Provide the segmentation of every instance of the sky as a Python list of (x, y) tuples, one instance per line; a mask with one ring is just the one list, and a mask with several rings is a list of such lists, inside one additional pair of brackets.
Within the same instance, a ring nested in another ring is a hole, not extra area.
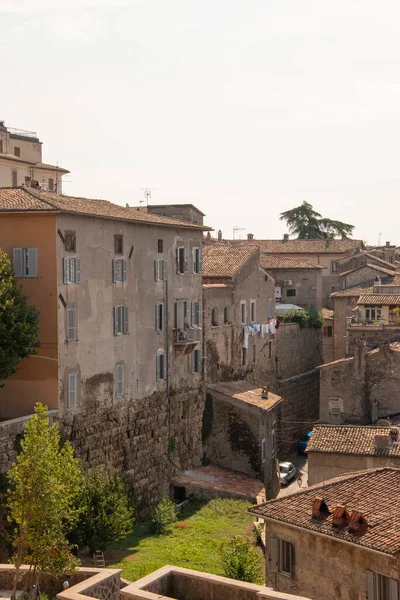
[(329, 3), (318, 0), (198, 0), (0, 0), (0, 63), (1, 71), (0, 118), (10, 127), (37, 131), (43, 145), (43, 160), (70, 169), (63, 188), (66, 194), (104, 198), (120, 204), (138, 205), (143, 198), (143, 188), (153, 188), (151, 203), (193, 203), (206, 214), (206, 223), (230, 238), (237, 226), (236, 237), (279, 238), (288, 230), (278, 215), (307, 199), (321, 215), (356, 225), (353, 236), (373, 244), (390, 242), (400, 244), (399, 226), (400, 142), (400, 37), (398, 33), (400, 10), (399, 0), (337, 0)]

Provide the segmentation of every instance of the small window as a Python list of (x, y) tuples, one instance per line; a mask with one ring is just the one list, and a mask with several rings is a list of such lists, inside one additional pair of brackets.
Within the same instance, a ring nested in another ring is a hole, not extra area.
[(333, 335), (333, 327), (331, 326), (324, 326), (323, 329), (323, 337), (332, 337)]
[(76, 252), (76, 232), (74, 231), (65, 231), (64, 233), (64, 237), (65, 243), (64, 241), (65, 250), (68, 252)]
[(253, 358), (253, 363), (256, 363), (256, 346), (254, 343), (253, 348), (253, 353), (252, 360)]
[(332, 261), (331, 266), (331, 271), (332, 273), (336, 273), (338, 270), (338, 263), (336, 261)]
[(224, 310), (224, 324), (228, 324), (229, 322), (229, 318), (228, 307), (225, 307)]
[(112, 261), (113, 281), (115, 283), (122, 283), (127, 281), (127, 263), (126, 259), (115, 259)]
[(188, 271), (187, 250), (187, 249), (183, 247), (180, 247), (176, 249), (176, 252), (177, 273), (185, 273)]
[(114, 335), (128, 334), (128, 307), (125, 305), (120, 305), (115, 307), (114, 308)]
[(66, 312), (67, 326), (67, 330), (66, 334), (67, 341), (73, 341), (77, 340), (77, 315), (76, 308), (67, 308)]
[(287, 289), (286, 293), (287, 297), (295, 297), (296, 295), (296, 289), (292, 288), (293, 289)]
[(256, 317), (256, 304), (254, 300), (251, 300), (250, 303), (250, 317), (251, 323), (255, 323)]
[(246, 301), (241, 301), (240, 306), (241, 324), (246, 324)]
[(18, 177), (17, 172), (18, 171), (14, 170), (12, 172), (12, 187), (17, 187), (18, 185)]
[(155, 325), (156, 331), (161, 332), (165, 331), (164, 330), (164, 303), (160, 303), (156, 304), (156, 312)]
[(122, 363), (116, 365), (116, 394), (117, 396), (121, 396), (124, 394), (125, 390), (125, 365)]
[(50, 191), (54, 191), (54, 180), (53, 178), (49, 178), (48, 183), (48, 190)]
[(290, 576), (292, 576), (293, 564), (292, 551), (293, 553), (293, 547), (291, 543), (284, 540), (279, 540), (279, 558), (278, 569), (280, 573)]
[(264, 462), (266, 459), (266, 439), (262, 439), (262, 461)]
[(191, 322), (192, 326), (196, 326), (201, 327), (202, 323), (202, 307), (201, 302), (197, 301), (193, 301), (195, 302), (192, 302), (192, 317)]
[(192, 372), (195, 373), (200, 373), (201, 371), (201, 354), (200, 349), (196, 349), (193, 351), (192, 358)]
[(242, 366), (246, 366), (247, 362), (247, 350), (246, 348), (242, 348)]
[(77, 391), (77, 383), (78, 375), (75, 371), (74, 373), (69, 373), (68, 376), (68, 406), (69, 408), (76, 407), (78, 404)]
[(218, 326), (218, 323), (216, 311), (215, 309), (212, 309), (211, 314), (211, 325), (214, 327)]
[(202, 273), (202, 249), (200, 248), (193, 248), (193, 272), (196, 273)]
[(162, 253), (163, 251), (163, 239), (158, 239), (157, 244), (157, 248), (159, 253)]
[(0, 139), (0, 153), (3, 153), (3, 140)]
[(163, 260), (155, 260), (154, 263), (154, 273), (155, 281), (166, 281), (167, 279), (167, 261)]
[(123, 235), (121, 235), (117, 234), (119, 235), (114, 235), (114, 253), (117, 254), (123, 254)]
[(156, 379), (158, 380), (162, 380), (166, 379), (166, 357), (164, 353), (162, 353), (157, 355), (156, 360)]
[(399, 600), (399, 584), (398, 580), (389, 577), (383, 574), (371, 571), (366, 571), (366, 578), (367, 600)]
[(340, 381), (341, 379), (341, 372), (337, 370), (333, 370), (335, 371), (332, 371), (332, 378), (331, 376), (332, 381)]
[(20, 157), (21, 153), (20, 151), (20, 147), (14, 147), (14, 154), (16, 157)]
[(71, 284), (80, 283), (80, 258), (64, 258), (63, 262), (64, 284)]
[(13, 248), (13, 263), (16, 277), (23, 277), (25, 278), (38, 277), (38, 248)]

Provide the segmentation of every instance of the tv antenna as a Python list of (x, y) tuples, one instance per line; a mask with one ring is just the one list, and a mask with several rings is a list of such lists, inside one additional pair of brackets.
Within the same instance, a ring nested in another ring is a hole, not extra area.
[(245, 228), (240, 227), (236, 226), (233, 226), (233, 240), (237, 239), (235, 237), (235, 236), (237, 232), (241, 231), (245, 231)]
[[(146, 201), (146, 205), (147, 207), (149, 203), (149, 199), (151, 199), (151, 194), (153, 189), (154, 190), (158, 188), (140, 188), (140, 190), (144, 191), (144, 197)], [(144, 202), (144, 200), (140, 200), (140, 204), (141, 206)]]

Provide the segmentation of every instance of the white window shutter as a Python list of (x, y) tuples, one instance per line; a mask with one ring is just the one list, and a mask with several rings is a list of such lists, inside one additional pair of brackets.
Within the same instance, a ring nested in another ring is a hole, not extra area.
[(274, 300), (270, 299), (268, 301), (268, 317), (272, 317), (273, 315), (273, 301)]
[(160, 331), (164, 331), (164, 303), (163, 303), (161, 304), (160, 305)]
[(80, 277), (81, 269), (80, 258), (76, 258), (75, 261), (75, 281), (76, 283), (80, 283)]
[(63, 273), (64, 283), (67, 284), (68, 282), (68, 260), (67, 258), (63, 258)]
[(115, 284), (116, 280), (116, 262), (113, 258), (112, 263), (112, 280)]
[(184, 249), (184, 273), (187, 273), (188, 271), (188, 254), (186, 246)]
[(155, 323), (156, 331), (160, 331), (160, 312), (159, 308), (161, 306), (158, 304), (156, 304), (155, 309)]
[(126, 259), (123, 259), (122, 262), (122, 282), (126, 282), (127, 280), (127, 263)]
[(38, 275), (38, 252), (37, 248), (28, 248), (28, 276), (31, 277), (37, 277)]
[(162, 261), (163, 271), (163, 280), (166, 281), (168, 277), (167, 266), (167, 261), (165, 260)]
[(191, 309), (191, 322), (192, 326), (196, 324), (196, 312), (197, 302), (192, 302)]
[(124, 305), (126, 306), (123, 306), (123, 333), (126, 334), (128, 333), (128, 306)]
[(14, 269), (16, 277), (21, 277), (23, 276), (22, 269), (22, 248), (14, 248), (13, 251), (13, 261)]
[(198, 248), (198, 254), (199, 258), (198, 260), (199, 268), (198, 272), (201, 273), (202, 273), (202, 248)]
[(397, 580), (395, 579), (390, 579), (389, 582), (389, 600), (399, 600), (399, 585)]
[(154, 277), (155, 281), (158, 281), (158, 261), (156, 260), (154, 260)]
[(192, 251), (193, 267), (193, 273), (197, 272), (196, 271), (196, 248), (193, 248)]
[(278, 571), (278, 538), (268, 538), (268, 566), (269, 572), (273, 573)]
[(180, 267), (179, 262), (180, 262), (179, 259), (179, 248), (176, 248), (176, 270), (178, 274), (180, 272), (179, 265)]
[(200, 301), (197, 303), (197, 307), (198, 313), (197, 322), (199, 326), (202, 326), (202, 304)]
[(190, 323), (191, 315), (191, 305), (192, 305), (191, 301), (186, 301), (185, 310), (185, 319), (187, 323)]
[(118, 307), (114, 307), (113, 309), (114, 321), (114, 335), (118, 335)]
[(156, 379), (159, 380), (160, 378), (160, 355), (157, 355), (156, 358)]
[(374, 576), (374, 572), (367, 570), (366, 573), (366, 594), (367, 600), (375, 600), (375, 595)]

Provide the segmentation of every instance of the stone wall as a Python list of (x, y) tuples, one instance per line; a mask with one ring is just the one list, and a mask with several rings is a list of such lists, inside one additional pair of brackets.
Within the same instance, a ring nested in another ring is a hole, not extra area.
[[(359, 295), (358, 293), (353, 296), (343, 297), (334, 297), (334, 323), (333, 327), (334, 345), (334, 351), (333, 359), (336, 360), (346, 357), (346, 318), (354, 315), (353, 310), (355, 308)], [(350, 289), (348, 293), (352, 293)]]
[[(292, 303), (297, 305), (306, 307), (311, 306), (318, 309), (322, 309), (322, 269), (313, 269), (295, 269), (291, 270), (287, 269), (282, 270), (276, 269), (270, 270), (276, 280), (276, 285), (282, 287), (282, 301), (285, 303)], [(286, 291), (295, 289), (295, 296), (288, 296)], [(293, 282), (289, 285), (285, 284), (285, 280), (290, 280)]]
[(389, 467), (400, 468), (400, 457), (370, 456), (352, 455), (332, 453), (314, 452), (308, 451), (308, 485), (310, 486), (347, 473), (369, 469), (374, 469), (388, 466)]
[(297, 323), (282, 323), (279, 328), (276, 334), (276, 372), (278, 377), (285, 378), (309, 371), (323, 362), (322, 328), (308, 328), (301, 329)]
[(368, 349), (374, 349), (386, 342), (400, 342), (400, 326), (390, 326), (386, 325), (376, 326), (353, 326), (346, 327), (346, 342), (347, 352), (349, 356), (354, 355), (354, 346), (363, 341), (365, 343)]
[(352, 287), (357, 285), (361, 283), (366, 283), (370, 282), (372, 285), (377, 275), (379, 275), (383, 281), (389, 277), (389, 274), (384, 272), (380, 272), (366, 265), (356, 269), (341, 277), (341, 279), (344, 283), (344, 288)]

